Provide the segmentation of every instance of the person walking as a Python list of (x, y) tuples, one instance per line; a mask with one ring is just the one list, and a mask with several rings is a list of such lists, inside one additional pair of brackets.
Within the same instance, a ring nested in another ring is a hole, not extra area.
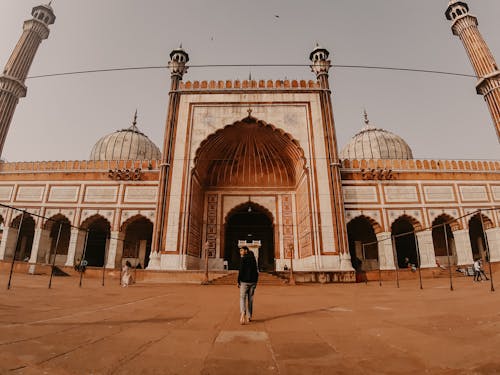
[(129, 261), (126, 261), (122, 268), (122, 276), (121, 281), (122, 287), (127, 287), (131, 282), (132, 277), (131, 270), (132, 265), (131, 264)]
[(480, 260), (478, 259), (476, 259), (473, 264), (474, 276), (473, 282), (474, 281), (482, 281), (481, 271), (481, 267)]
[(485, 279), (485, 280), (489, 280), (489, 279), (486, 274), (483, 268), (482, 261), (480, 258), (478, 262), (479, 264), (479, 273), (482, 279), (483, 275)]
[(243, 246), (240, 250), (241, 261), (238, 276), (238, 287), (240, 290), (240, 324), (244, 324), (251, 321), (253, 312), (253, 299), (258, 280), (258, 272), (256, 259), (254, 253), (249, 250), (247, 246)]

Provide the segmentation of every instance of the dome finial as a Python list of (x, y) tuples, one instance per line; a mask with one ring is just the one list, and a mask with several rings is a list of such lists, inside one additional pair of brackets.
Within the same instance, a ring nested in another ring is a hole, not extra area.
[(137, 124), (138, 111), (136, 108), (135, 113), (133, 119), (133, 121), (131, 127), (129, 129), (131, 130), (138, 131)]
[(369, 122), (368, 115), (366, 110), (365, 108), (363, 112), (364, 118), (364, 122), (366, 126), (369, 126)]

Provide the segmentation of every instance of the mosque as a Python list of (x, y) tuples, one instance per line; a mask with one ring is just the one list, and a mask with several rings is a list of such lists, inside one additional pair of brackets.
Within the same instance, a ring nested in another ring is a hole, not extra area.
[[(500, 263), (500, 161), (416, 160), (409, 145), (402, 138), (371, 123), (366, 112), (362, 129), (342, 148), (338, 149), (329, 81), (329, 51), (317, 45), (309, 56), (314, 80), (182, 81), (189, 65), (189, 54), (179, 47), (170, 53), (171, 88), (163, 143), (160, 148), (141, 132), (135, 116), (130, 126), (102, 137), (91, 149), (89, 160), (72, 161), (0, 163), (0, 220), (3, 230), (0, 246), (0, 260), (9, 261), (14, 257), (29, 264), (54, 262), (62, 267), (71, 267), (84, 257), (90, 266), (118, 269), (127, 260), (149, 270), (199, 270), (205, 267), (205, 253), (211, 270), (234, 269), (238, 267), (238, 245), (246, 242), (258, 253), (259, 268), (263, 271), (281, 271), (293, 264), (294, 270), (306, 272), (332, 272), (351, 276), (354, 268), (393, 270), (409, 261), (423, 268), (432, 268), (451, 259), (453, 265), (469, 265), (479, 256)], [(39, 44), (49, 36), (49, 27), (56, 20), (51, 4), (36, 6), (0, 78), (0, 154), (18, 100), (26, 94), (25, 80)], [(445, 15), (452, 25), (452, 32), (460, 38), (478, 77), (477, 92), (484, 97), (499, 135), (500, 131), (500, 72), (490, 51), (479, 31), (477, 21), (464, 1), (450, 0)]]

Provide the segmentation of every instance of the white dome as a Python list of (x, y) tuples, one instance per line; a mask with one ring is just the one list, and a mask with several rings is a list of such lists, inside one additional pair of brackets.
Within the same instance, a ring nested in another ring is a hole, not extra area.
[(386, 130), (377, 128), (369, 124), (369, 122), (365, 112), (365, 125), (362, 130), (352, 137), (351, 141), (342, 149), (339, 155), (341, 159), (413, 159), (412, 150), (402, 138)]
[(136, 125), (136, 116), (131, 127), (114, 132), (103, 137), (96, 143), (92, 149), (90, 156), (90, 160), (155, 160), (161, 158), (161, 153), (159, 149), (146, 135), (139, 131)]

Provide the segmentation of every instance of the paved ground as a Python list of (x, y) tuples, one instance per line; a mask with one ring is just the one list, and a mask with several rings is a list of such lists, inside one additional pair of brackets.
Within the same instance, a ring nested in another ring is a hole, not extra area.
[(141, 284), (121, 289), (115, 280), (109, 280), (104, 288), (97, 279), (84, 280), (84, 288), (79, 288), (77, 278), (54, 278), (53, 289), (47, 290), (47, 277), (14, 274), (12, 290), (6, 290), (7, 275), (3, 272), (0, 276), (0, 373), (17, 374), (325, 374), (487, 374), (500, 373), (500, 291), (492, 293), (487, 282), (475, 283), (464, 277), (454, 280), (455, 291), (450, 292), (447, 279), (424, 280), (424, 289), (420, 290), (414, 281), (402, 281), (399, 290), (394, 283), (386, 283), (380, 288), (378, 283), (339, 285), (262, 286), (257, 288), (255, 321), (248, 325), (240, 326), (236, 286), (166, 285)]

